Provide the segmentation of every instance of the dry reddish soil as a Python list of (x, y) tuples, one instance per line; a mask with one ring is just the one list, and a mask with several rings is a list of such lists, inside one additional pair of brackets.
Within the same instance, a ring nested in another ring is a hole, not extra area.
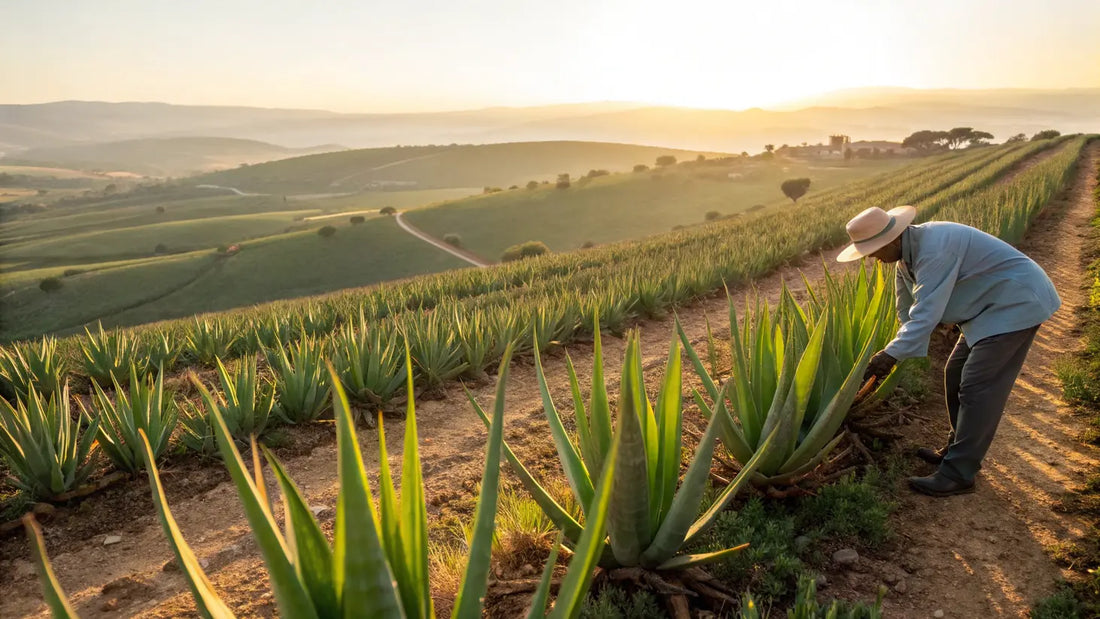
[[(1018, 616), (1036, 598), (1050, 591), (1059, 572), (1043, 547), (1081, 535), (1086, 525), (1075, 517), (1050, 510), (1055, 499), (1081, 482), (1100, 462), (1100, 454), (1076, 441), (1080, 428), (1058, 396), (1060, 390), (1051, 368), (1054, 359), (1077, 346), (1071, 310), (1081, 304), (1079, 258), (1082, 233), (1092, 212), (1089, 173), (1083, 173), (1068, 193), (1039, 218), (1025, 246), (1052, 276), (1066, 304), (1039, 334), (974, 495), (932, 500), (900, 491), (900, 505), (892, 520), (899, 540), (875, 556), (862, 558), (852, 571), (832, 573), (824, 594), (870, 598), (883, 582), (894, 587), (885, 600), (890, 617), (928, 617), (939, 608), (949, 617)], [(170, 563), (171, 555), (142, 480), (134, 480), (60, 509), (43, 527), (58, 578), (82, 616), (176, 617), (194, 615), (186, 583)], [(220, 466), (184, 462), (164, 467), (171, 507), (184, 535), (206, 567), (214, 585), (239, 616), (274, 616), (275, 608), (263, 566), (232, 486)], [(472, 489), (482, 474), (485, 432), (458, 385), (450, 385), (441, 399), (418, 402), (418, 421), (430, 519), (439, 522), (470, 511)], [(280, 451), (286, 466), (330, 532), (336, 495), (336, 459), (330, 423), (290, 431), (291, 443)], [(507, 390), (507, 439), (526, 462), (552, 466), (554, 458), (531, 361), (521, 359), (513, 366)], [(0, 617), (45, 616), (45, 608), (24, 539), (17, 535), (0, 540)], [(802, 270), (812, 282), (821, 279), (823, 258), (831, 262), (835, 252), (809, 255), (754, 283), (756, 293), (775, 299), (783, 282), (800, 287)], [(661, 374), (674, 323), (668, 318), (641, 322), (643, 359), (649, 385)], [(717, 333), (729, 329), (725, 295), (705, 299), (679, 312), (686, 330), (696, 343), (706, 338), (706, 316)], [(911, 439), (896, 447), (907, 451), (918, 442), (936, 444), (947, 431), (935, 391), (919, 413), (933, 421), (904, 427)], [(559, 351), (544, 364), (556, 401), (569, 399), (564, 357)], [(581, 342), (568, 349), (587, 392), (592, 359), (590, 344)], [(616, 382), (625, 342), (605, 336), (605, 359), (610, 380)], [(385, 422), (392, 465), (400, 466), (403, 421), (393, 418)], [(377, 435), (364, 428), (359, 435), (368, 468), (377, 471)], [(491, 405), (495, 386), (487, 384), (470, 388), (483, 407)], [(1082, 170), (1095, 170), (1100, 144), (1093, 144)], [(103, 545), (107, 534), (122, 536), (120, 544)]]

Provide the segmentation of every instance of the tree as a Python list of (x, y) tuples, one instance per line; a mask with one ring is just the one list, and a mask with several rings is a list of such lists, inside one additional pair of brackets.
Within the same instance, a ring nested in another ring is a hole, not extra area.
[(43, 292), (50, 293), (55, 292), (61, 289), (63, 284), (59, 278), (55, 277), (48, 277), (40, 281), (39, 287)]
[(380, 209), (380, 214), (385, 215), (392, 215), (396, 214), (396, 209), (392, 206), (387, 206)]
[(844, 151), (844, 158), (846, 161), (850, 161), (853, 157), (854, 156), (853, 152), (851, 148), (845, 148)]
[(771, 153), (775, 150), (775, 148), (774, 144), (766, 144), (764, 147), (766, 152)]
[(570, 175), (567, 173), (562, 173), (558, 175), (557, 180), (555, 186), (559, 189), (568, 189), (571, 185)]
[(1015, 143), (1027, 141), (1027, 136), (1023, 133), (1019, 133), (1012, 136), (1006, 140), (1006, 143)]
[(352, 225), (356, 225), (361, 224), (365, 222), (365, 217), (361, 215), (355, 215), (351, 216), (349, 220)]
[(810, 178), (796, 178), (784, 181), (781, 185), (781, 189), (786, 196), (791, 199), (794, 203), (806, 193), (811, 183)]
[(157, 244), (154, 250), (154, 254), (162, 254), (167, 253), (168, 249), (165, 244), (161, 243), (162, 244)]
[(526, 189), (528, 190), (532, 190), (536, 189), (539, 185), (538, 181), (532, 180), (526, 184)]
[(159, 214), (163, 214), (165, 211), (165, 207), (163, 206), (157, 206), (155, 210), (155, 212)]
[(637, 173), (644, 172), (649, 170), (649, 166), (645, 164), (637, 164), (633, 166), (633, 172)]
[(444, 242), (454, 247), (458, 248), (462, 247), (461, 239), (460, 235), (453, 233), (445, 234), (443, 238)]
[(1052, 139), (1058, 137), (1061, 135), (1059, 131), (1051, 129), (1047, 130), (1044, 130), (1034, 134), (1030, 141), (1033, 141)]
[(662, 155), (657, 157), (655, 162), (657, 167), (665, 167), (670, 166), (676, 164), (677, 160), (675, 156), (671, 155)]
[(519, 188), (518, 185), (512, 185), (507, 189), (511, 190), (515, 190)]
[(117, 184), (111, 183), (104, 187), (103, 191), (104, 195), (114, 195), (117, 191)]
[(715, 221), (721, 218), (722, 214), (718, 211), (711, 210), (713, 211), (708, 211), (705, 215), (705, 221)]
[(970, 147), (985, 145), (989, 144), (988, 140), (991, 140), (995, 137), (990, 133), (982, 131), (974, 131), (968, 138), (968, 143)]
[(609, 170), (603, 169), (590, 169), (586, 176), (588, 178), (594, 178), (602, 176), (606, 176), (610, 174)]
[(324, 238), (330, 238), (336, 234), (336, 228), (332, 226), (323, 226), (318, 230), (318, 234)]
[(914, 149), (922, 153), (926, 153), (935, 150), (944, 146), (948, 137), (948, 133), (943, 131), (921, 130), (911, 134), (903, 140), (902, 147)]
[(701, 154), (698, 154), (696, 158), (696, 163), (701, 163), (705, 161), (706, 159), (705, 155)]

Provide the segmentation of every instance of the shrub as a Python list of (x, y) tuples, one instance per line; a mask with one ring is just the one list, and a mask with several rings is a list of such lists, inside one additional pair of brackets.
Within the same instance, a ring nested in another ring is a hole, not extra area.
[(556, 188), (561, 189), (568, 189), (571, 185), (570, 175), (567, 173), (563, 173), (558, 175), (556, 183)]
[(1006, 140), (1006, 144), (1009, 143), (1014, 143), (1027, 141), (1027, 136), (1023, 133), (1019, 133), (1012, 136)]
[(637, 164), (633, 166), (633, 172), (637, 173), (644, 172), (649, 170), (649, 166), (645, 164)]
[(163, 254), (168, 252), (168, 249), (166, 245), (162, 243), (156, 245), (154, 249), (154, 254)]
[(462, 246), (461, 239), (460, 235), (453, 233), (445, 234), (443, 238), (444, 242), (454, 247), (459, 248)]
[(711, 210), (713, 211), (708, 211), (705, 215), (705, 221), (715, 221), (721, 218), (722, 214), (718, 211)]
[(603, 169), (592, 169), (587, 173), (586, 178), (594, 178), (602, 176), (606, 176), (610, 174), (609, 170)]
[(595, 246), (595, 242), (588, 240), (590, 241), (585, 241), (581, 246), (582, 249), (587, 249), (591, 248)]
[(365, 222), (365, 217), (361, 215), (355, 215), (350, 217), (350, 223), (354, 225), (361, 224)]
[(536, 189), (539, 185), (538, 181), (532, 180), (526, 184), (526, 189), (531, 190), (532, 190)]
[(157, 206), (155, 210), (155, 212), (159, 214), (164, 214), (165, 210), (164, 206)]
[(518, 185), (512, 185), (507, 189), (511, 190), (515, 190), (519, 188)]
[(395, 215), (396, 211), (395, 207), (391, 206), (387, 206), (380, 209), (380, 214), (385, 215)]
[(501, 258), (501, 262), (510, 262), (546, 254), (550, 252), (549, 248), (541, 241), (529, 241), (524, 243), (511, 246), (506, 249)]
[(1031, 141), (1051, 139), (1058, 137), (1061, 135), (1059, 131), (1051, 129), (1038, 132), (1031, 137)]
[(324, 238), (330, 238), (336, 234), (336, 228), (332, 226), (323, 226), (318, 230), (318, 234)]
[(669, 166), (674, 165), (677, 161), (676, 157), (672, 155), (663, 155), (657, 157), (655, 162), (658, 167), (665, 167)]
[(50, 293), (58, 291), (62, 288), (62, 283), (60, 279), (56, 277), (48, 277), (40, 281), (39, 287), (43, 292)]

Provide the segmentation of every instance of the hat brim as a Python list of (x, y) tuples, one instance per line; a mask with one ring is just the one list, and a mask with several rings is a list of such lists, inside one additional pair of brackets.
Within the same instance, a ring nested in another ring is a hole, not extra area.
[(907, 205), (897, 207), (886, 212), (896, 220), (895, 226), (890, 233), (868, 241), (850, 244), (835, 258), (839, 262), (851, 262), (870, 255), (884, 247), (900, 236), (916, 217), (916, 208)]

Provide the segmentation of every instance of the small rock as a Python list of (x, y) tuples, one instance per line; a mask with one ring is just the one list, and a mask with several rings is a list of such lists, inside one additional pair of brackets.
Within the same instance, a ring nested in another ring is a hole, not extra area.
[(310, 506), (310, 510), (315, 517), (320, 517), (330, 511), (329, 507), (322, 505)]
[(818, 574), (815, 578), (816, 585), (818, 589), (824, 589), (828, 587), (829, 583), (827, 578), (825, 574)]
[(103, 612), (111, 612), (117, 610), (119, 605), (119, 601), (115, 598), (111, 598), (103, 603), (99, 609)]
[(198, 560), (200, 567), (204, 570), (208, 569), (209, 563), (210, 563), (208, 559), (203, 558)]
[(109, 535), (104, 538), (103, 545), (106, 546), (117, 544), (122, 541), (122, 537), (118, 535)]
[(811, 544), (811, 540), (808, 536), (802, 535), (794, 538), (794, 547), (797, 552), (802, 552)]
[(996, 538), (993, 534), (988, 537), (988, 541), (991, 543), (996, 543)]
[(167, 572), (175, 572), (179, 571), (179, 568), (175, 558), (174, 558), (167, 561), (162, 567), (162, 571)]
[(936, 619), (943, 619), (945, 616), (944, 610), (938, 609), (933, 613), (933, 617)]
[(906, 581), (903, 579), (897, 582), (894, 586), (894, 591), (899, 594), (904, 594), (907, 592), (908, 588)]
[(883, 576), (883, 581), (887, 584), (892, 585), (898, 581), (898, 578), (895, 574), (889, 573)]
[(844, 566), (852, 565), (858, 562), (859, 556), (856, 550), (849, 548), (845, 548), (836, 551), (832, 557), (833, 561)]

